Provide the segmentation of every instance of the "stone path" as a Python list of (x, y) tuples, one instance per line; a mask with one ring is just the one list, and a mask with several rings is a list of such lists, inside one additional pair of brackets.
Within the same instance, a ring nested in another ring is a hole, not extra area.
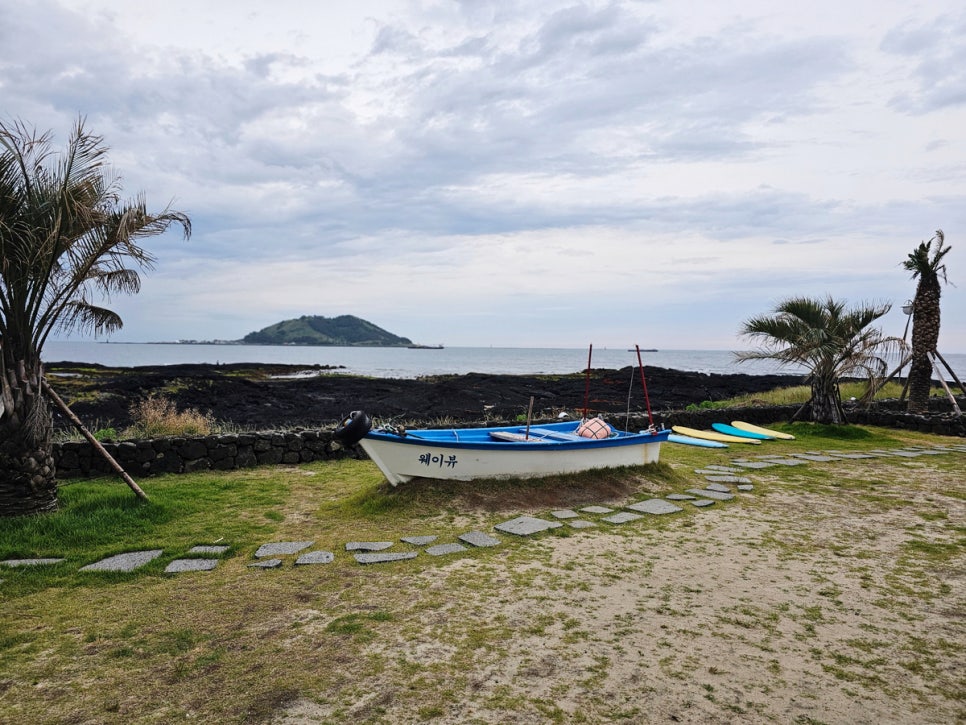
[[(794, 466), (850, 460), (898, 457), (908, 458), (966, 452), (966, 443), (928, 448), (910, 447), (889, 450), (879, 449), (861, 453), (838, 451), (813, 451), (787, 455), (766, 454), (732, 460), (728, 466), (710, 465), (694, 472), (704, 478), (704, 486), (687, 489), (686, 493), (672, 493), (626, 504), (621, 511), (606, 506), (590, 505), (577, 510), (566, 509), (551, 511), (548, 519), (524, 515), (496, 524), (495, 533), (523, 537), (566, 526), (575, 529), (593, 528), (600, 525), (621, 526), (649, 516), (673, 515), (684, 510), (685, 504), (701, 509), (735, 499), (737, 494), (754, 491), (754, 483), (744, 473), (779, 466)], [(439, 535), (406, 535), (395, 541), (351, 541), (344, 544), (344, 549), (361, 565), (381, 564), (413, 559), (422, 553), (435, 557), (457, 555), (475, 548), (499, 546), (503, 540), (487, 532), (469, 531), (456, 537), (457, 541), (437, 543)], [(254, 569), (276, 569), (291, 561), (293, 566), (323, 565), (335, 562), (336, 554), (332, 551), (314, 548), (316, 541), (288, 541), (261, 544), (253, 555), (254, 561), (247, 566)], [(209, 571), (215, 568), (232, 547), (216, 543), (191, 547), (169, 563), (163, 571), (173, 574)], [(124, 552), (83, 566), (79, 571), (96, 572), (130, 572), (140, 568), (163, 555), (163, 549)], [(1, 560), (0, 568), (49, 566), (62, 563), (64, 558), (47, 557)]]

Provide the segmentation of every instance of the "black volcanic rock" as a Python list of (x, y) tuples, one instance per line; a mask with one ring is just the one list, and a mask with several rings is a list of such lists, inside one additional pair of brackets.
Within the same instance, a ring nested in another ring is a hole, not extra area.
[[(47, 366), (48, 381), (88, 427), (122, 429), (131, 424), (130, 407), (153, 394), (172, 400), (179, 410), (193, 409), (213, 416), (218, 421), (249, 429), (332, 426), (353, 410), (362, 409), (381, 422), (393, 420), (444, 424), (484, 420), (512, 420), (526, 413), (532, 395), (535, 416), (556, 416), (560, 411), (581, 412), (584, 406), (586, 383), (584, 374), (527, 376), (473, 373), (410, 379), (372, 378), (340, 374), (323, 367), (259, 364), (175, 365), (117, 368), (75, 363), (56, 363)], [(802, 378), (792, 375), (721, 375), (645, 367), (651, 411), (681, 409), (693, 404), (800, 384)], [(587, 405), (591, 413), (624, 413), (627, 409), (630, 388), (632, 412), (646, 409), (638, 368), (629, 367), (619, 370), (594, 369), (591, 375)]]

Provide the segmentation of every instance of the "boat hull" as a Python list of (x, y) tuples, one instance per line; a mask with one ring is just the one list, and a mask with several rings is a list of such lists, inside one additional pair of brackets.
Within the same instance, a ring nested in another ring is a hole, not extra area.
[[(582, 438), (573, 434), (578, 423), (572, 421), (533, 428), (528, 435), (526, 429), (520, 426), (515, 427), (410, 431), (404, 436), (384, 431), (370, 431), (359, 443), (391, 484), (396, 485), (418, 477), (460, 481), (497, 478), (527, 478), (574, 473), (595, 469), (639, 465), (659, 462), (660, 444), (667, 439), (669, 431), (650, 433), (628, 433), (619, 430), (615, 436), (601, 440)], [(522, 434), (529, 439), (522, 441), (498, 440), (492, 433)]]

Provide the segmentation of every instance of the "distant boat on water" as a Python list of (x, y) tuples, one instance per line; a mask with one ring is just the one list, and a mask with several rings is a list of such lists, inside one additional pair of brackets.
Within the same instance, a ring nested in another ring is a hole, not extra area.
[(410, 349), (444, 349), (443, 344), (433, 345), (412, 344), (407, 346), (409, 350)]

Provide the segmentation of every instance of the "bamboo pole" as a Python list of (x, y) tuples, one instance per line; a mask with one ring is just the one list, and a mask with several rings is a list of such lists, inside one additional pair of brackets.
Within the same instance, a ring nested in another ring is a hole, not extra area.
[(117, 473), (122, 477), (125, 482), (140, 499), (145, 501), (149, 500), (147, 495), (91, 433), (86, 428), (80, 420), (69, 408), (66, 404), (47, 383), (46, 378), (41, 378), (42, 389), (54, 402), (68, 418), (71, 422), (91, 444), (108, 462)]

